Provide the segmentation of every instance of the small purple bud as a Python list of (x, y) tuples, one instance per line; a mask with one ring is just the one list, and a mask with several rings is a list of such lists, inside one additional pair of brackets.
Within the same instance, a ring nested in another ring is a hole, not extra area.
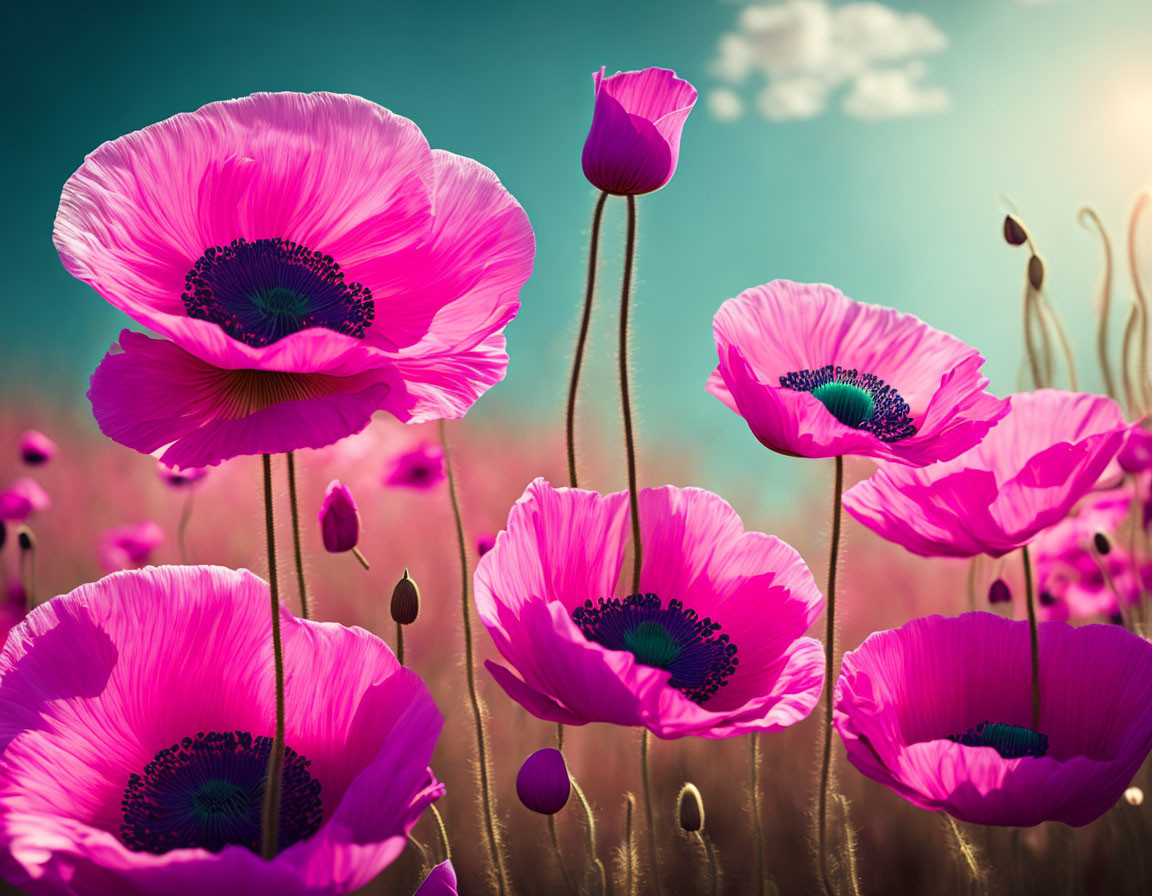
[(530, 755), (524, 762), (517, 776), (516, 787), (519, 800), (529, 809), (540, 814), (551, 815), (561, 810), (567, 803), (572, 788), (563, 755), (556, 749), (544, 748)]
[(1101, 555), (1107, 555), (1111, 550), (1111, 543), (1107, 535), (1104, 532), (1100, 531), (1094, 534), (1093, 539), (1093, 544), (1096, 551)]
[(1039, 594), (1039, 601), (1042, 606), (1054, 606), (1057, 602), (1056, 597), (1050, 592), (1046, 590), (1041, 590)]
[(479, 535), (476, 543), (478, 555), (482, 557), (490, 551), (495, 546), (495, 536), (488, 534)]
[(319, 513), (323, 543), (326, 550), (333, 553), (346, 552), (356, 547), (360, 532), (360, 517), (354, 500), (348, 487), (338, 480), (333, 480), (328, 486)]
[(31, 466), (38, 466), (46, 463), (54, 457), (58, 449), (57, 445), (41, 432), (34, 430), (28, 430), (20, 437), (20, 454), (24, 463)]
[(1002, 578), (998, 578), (992, 582), (989, 589), (988, 596), (989, 603), (993, 604), (1011, 602), (1011, 592), (1006, 582)]
[(680, 790), (677, 803), (679, 823), (682, 829), (689, 833), (700, 831), (704, 825), (704, 810), (701, 794), (694, 784), (686, 783)]
[(1138, 473), (1152, 468), (1152, 433), (1138, 425), (1133, 425), (1129, 434), (1117, 457), (1118, 463), (1126, 473)]
[(395, 587), (391, 598), (390, 611), (393, 620), (400, 625), (410, 625), (414, 623), (419, 615), (420, 605), (420, 591), (415, 581), (410, 576), (407, 567), (402, 578)]

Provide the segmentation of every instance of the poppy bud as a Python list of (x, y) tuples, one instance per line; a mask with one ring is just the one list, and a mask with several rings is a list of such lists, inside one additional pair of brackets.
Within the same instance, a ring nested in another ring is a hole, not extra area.
[(57, 452), (57, 445), (45, 435), (35, 430), (28, 430), (21, 435), (20, 442), (20, 454), (24, 463), (31, 466), (37, 466), (47, 463)]
[(356, 547), (360, 532), (360, 517), (354, 500), (348, 487), (338, 480), (333, 480), (328, 486), (319, 513), (323, 543), (326, 550), (332, 553), (346, 552)]
[(1049, 591), (1045, 590), (1041, 590), (1039, 594), (1039, 601), (1042, 606), (1051, 606), (1057, 603), (1056, 597)]
[(1124, 445), (1117, 456), (1117, 460), (1122, 469), (1128, 473), (1138, 473), (1152, 468), (1152, 433), (1137, 424), (1132, 427)]
[(1013, 246), (1017, 246), (1021, 245), (1027, 241), (1027, 233), (1021, 224), (1015, 216), (1010, 214), (1005, 216), (1003, 227), (1003, 232), (1006, 242)]
[(1002, 578), (998, 578), (992, 582), (989, 589), (988, 596), (989, 603), (993, 604), (1011, 602), (1011, 592), (1006, 582)]
[(476, 544), (477, 548), (478, 556), (482, 557), (490, 551), (495, 546), (495, 536), (488, 534), (483, 534), (478, 536)]
[(1111, 549), (1111, 544), (1107, 535), (1103, 532), (1096, 532), (1093, 537), (1093, 544), (1096, 551), (1102, 555), (1107, 555)]
[(1043, 285), (1045, 273), (1044, 265), (1039, 256), (1034, 255), (1029, 258), (1027, 271), (1028, 279), (1030, 284), (1033, 289), (1039, 291)]
[(420, 594), (417, 584), (409, 575), (407, 567), (403, 576), (395, 586), (391, 599), (390, 612), (394, 621), (401, 625), (409, 625), (415, 622), (418, 616), (420, 607)]
[(29, 551), (34, 549), (35, 545), (35, 539), (32, 533), (28, 528), (21, 526), (18, 531), (17, 539), (19, 546), (22, 551)]
[(678, 809), (679, 823), (682, 829), (687, 832), (696, 832), (702, 830), (704, 823), (704, 810), (700, 792), (693, 783), (686, 783), (681, 789), (678, 796)]
[(517, 776), (516, 788), (519, 799), (525, 807), (540, 814), (551, 815), (561, 810), (567, 803), (572, 789), (564, 758), (560, 751), (552, 748), (544, 748), (530, 755), (524, 762)]

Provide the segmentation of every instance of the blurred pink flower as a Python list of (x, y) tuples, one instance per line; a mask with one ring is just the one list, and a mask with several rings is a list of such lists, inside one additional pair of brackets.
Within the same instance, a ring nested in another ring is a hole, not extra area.
[[(315, 896), (350, 893), (370, 881), (406, 848), (406, 835), (428, 805), (443, 792), (428, 767), (443, 721), (426, 687), (414, 673), (401, 667), (381, 640), (361, 629), (304, 621), (281, 609), (286, 693), (286, 738), (279, 855), (268, 862), (259, 855), (261, 809), (274, 704), (267, 584), (248, 572), (214, 567), (162, 567), (113, 575), (40, 605), (10, 636), (0, 658), (6, 698), (0, 702), (0, 779), (0, 874), (28, 894), (192, 894), (254, 892)], [(215, 800), (219, 810), (208, 814), (194, 808), (201, 797)]]
[(521, 677), (492, 660), (486, 667), (509, 696), (538, 718), (576, 726), (594, 722), (646, 727), (662, 739), (692, 736), (715, 738), (782, 729), (806, 717), (817, 702), (823, 681), (824, 651), (820, 643), (802, 635), (823, 608), (823, 598), (798, 553), (774, 536), (744, 531), (740, 517), (719, 497), (703, 490), (666, 487), (639, 492), (643, 553), (639, 594), (621, 593), (620, 573), (630, 533), (628, 493), (603, 495), (576, 489), (556, 489), (537, 478), (510, 512), (507, 529), (480, 561), (475, 574), (477, 609), (503, 658)]
[(122, 570), (139, 568), (149, 564), (151, 552), (165, 541), (163, 531), (155, 521), (146, 521), (141, 523), (121, 526), (110, 529), (102, 534), (98, 550), (101, 566), (105, 572), (111, 573)]
[(263, 93), (204, 106), (101, 145), (65, 184), (53, 234), (66, 269), (162, 340), (125, 330), (93, 375), (89, 397), (102, 432), (120, 443), (149, 454), (167, 446), (161, 460), (182, 467), (211, 465), (237, 455), (323, 447), (367, 426), (374, 411), (383, 408), (408, 423), (460, 416), (506, 373), (504, 327), (517, 313), (519, 290), (531, 272), (535, 240), (524, 212), (492, 172), (470, 159), (430, 148), (416, 124), (357, 96), (329, 94)]
[(933, 329), (915, 317), (890, 308), (853, 301), (832, 286), (779, 280), (749, 289), (724, 303), (714, 317), (714, 335), (720, 362), (706, 389), (743, 417), (755, 436), (766, 446), (781, 453), (807, 457), (861, 455), (920, 467), (953, 458), (977, 444), (1008, 409), (1007, 403), (985, 391), (988, 382), (979, 371), (984, 359), (973, 349), (951, 335)]
[(672, 178), (677, 166), (681, 136), (687, 118), (697, 98), (697, 91), (690, 83), (677, 77), (674, 71), (658, 68), (621, 72), (605, 79), (603, 67), (593, 74), (595, 97), (592, 124), (582, 153), (582, 166), (586, 177), (597, 188), (611, 194), (645, 194), (661, 188)]
[(208, 469), (204, 467), (189, 467), (185, 468), (172, 466), (158, 460), (157, 467), (157, 473), (163, 482), (174, 489), (183, 489), (191, 487), (202, 481), (208, 474)]
[(385, 485), (423, 490), (431, 489), (446, 479), (443, 449), (438, 445), (426, 444), (398, 456), (391, 460), (385, 469), (383, 481)]
[(54, 457), (58, 450), (56, 443), (39, 431), (33, 430), (27, 430), (20, 436), (20, 453), (22, 461), (26, 464), (32, 466), (37, 466), (45, 464)]
[(1053, 819), (1078, 827), (1096, 819), (1116, 803), (1152, 748), (1152, 645), (1119, 626), (1088, 625), (1076, 629), (1056, 621), (1039, 626), (1041, 707), (1039, 731), (1031, 731), (1029, 624), (986, 613), (970, 613), (951, 618), (937, 616), (915, 619), (898, 629), (871, 634), (859, 648), (846, 654), (835, 690), (835, 725), (845, 743), (849, 760), (859, 770), (921, 808), (944, 811), (966, 822), (987, 825), (1029, 826)]
[(997, 557), (1030, 543), (1042, 530), (1060, 521), (1091, 488), (1123, 442), (1127, 429), (1117, 403), (1103, 396), (1046, 389), (1011, 395), (1011, 412), (990, 431), (981, 443), (959, 457), (922, 468), (886, 465), (844, 494), (844, 508), (860, 522), (887, 539), (923, 556), (972, 556), (983, 553)]
[(361, 520), (355, 501), (348, 487), (338, 480), (332, 480), (328, 485), (319, 512), (319, 519), (323, 543), (326, 550), (333, 553), (349, 551), (356, 547), (359, 539)]
[(19, 477), (5, 490), (0, 492), (0, 520), (23, 522), (35, 511), (45, 510), (51, 506), (51, 499), (45, 490), (34, 480), (28, 477)]

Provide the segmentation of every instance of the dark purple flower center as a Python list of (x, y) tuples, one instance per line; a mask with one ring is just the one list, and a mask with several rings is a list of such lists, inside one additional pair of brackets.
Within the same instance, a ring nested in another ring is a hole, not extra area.
[(817, 370), (807, 370), (792, 372), (780, 377), (781, 387), (808, 392), (821, 401), (832, 415), (844, 425), (866, 431), (886, 442), (893, 442), (913, 436), (917, 432), (910, 415), (910, 407), (894, 388), (872, 374), (861, 374), (856, 370), (827, 365)]
[(990, 746), (997, 750), (1003, 758), (1011, 759), (1028, 756), (1039, 757), (1046, 755), (1049, 745), (1048, 736), (1023, 727), (985, 721), (973, 728), (969, 728), (964, 734), (948, 735), (949, 740), (967, 746)]
[(239, 238), (227, 246), (208, 248), (187, 274), (182, 298), (189, 317), (217, 323), (229, 335), (249, 345), (261, 348), (306, 328), (321, 327), (361, 339), (374, 317), (374, 304), (370, 290), (358, 283), (349, 283), (332, 257), (280, 238), (248, 241)]
[(573, 619), (586, 637), (609, 649), (630, 651), (639, 663), (669, 671), (671, 675), (670, 684), (698, 704), (703, 704), (728, 682), (738, 663), (736, 645), (730, 643), (728, 634), (717, 634), (721, 625), (708, 618), (699, 619), (694, 610), (685, 607), (681, 601), (672, 599), (665, 608), (656, 594), (633, 594), (625, 598), (599, 599), (595, 606), (590, 599), (572, 612)]
[[(157, 753), (141, 774), (131, 774), (122, 801), (121, 839), (131, 850), (160, 854), (179, 848), (203, 848), (216, 853), (228, 845), (241, 845), (259, 854), (261, 847), (261, 814), (271, 739), (239, 731), (199, 733)], [(311, 762), (285, 746), (278, 844), (280, 851), (315, 833), (322, 821), (321, 784), (306, 770)]]

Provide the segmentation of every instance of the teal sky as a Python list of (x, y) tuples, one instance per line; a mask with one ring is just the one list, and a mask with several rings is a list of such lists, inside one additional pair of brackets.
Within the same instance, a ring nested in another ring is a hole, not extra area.
[[(1001, 243), (999, 193), (1013, 196), (1048, 261), (1050, 295), (1076, 334), (1083, 384), (1097, 388), (1088, 309), (1099, 269), (1099, 246), (1075, 221), (1081, 204), (1096, 206), (1118, 239), (1136, 190), (1152, 184), (1152, 8), (1148, 0), (919, 0), (889, 0), (888, 7), (924, 13), (947, 39), (947, 47), (924, 57), (928, 81), (951, 96), (947, 111), (879, 122), (848, 117), (835, 104), (819, 118), (779, 122), (752, 113), (733, 123), (716, 120), (702, 100), (687, 122), (678, 172), (668, 188), (640, 200), (633, 382), (640, 406), (642, 447), (689, 450), (705, 459), (701, 483), (723, 492), (754, 480), (767, 501), (797, 475), (798, 462), (768, 456), (736, 417), (702, 390), (715, 358), (710, 318), (724, 299), (775, 277), (832, 282), (853, 297), (905, 309), (981, 348), (996, 391), (1011, 392), (1020, 360), (1019, 289), (1024, 257)], [(512, 359), (507, 380), (478, 404), (475, 414), (487, 417), (515, 412), (560, 422), (594, 192), (582, 176), (579, 159), (591, 112), (591, 72), (659, 65), (674, 68), (705, 94), (718, 83), (709, 70), (720, 34), (733, 30), (742, 5), (698, 0), (546, 2), (199, 2), (178, 7), (150, 2), (51, 4), (5, 1), (1, 60), (5, 138), (0, 146), (1, 227), (0, 366), (6, 391), (51, 393), (58, 402), (81, 402), (88, 375), (127, 320), (62, 270), (50, 241), (61, 184), (98, 143), (205, 103), (261, 90), (331, 90), (360, 94), (418, 122), (432, 145), (474, 157), (495, 170), (530, 215), (538, 240), (537, 270), (522, 294), (523, 310), (508, 331)], [(611, 375), (621, 236), (618, 208), (605, 221), (601, 305), (585, 411), (616, 427)]]

